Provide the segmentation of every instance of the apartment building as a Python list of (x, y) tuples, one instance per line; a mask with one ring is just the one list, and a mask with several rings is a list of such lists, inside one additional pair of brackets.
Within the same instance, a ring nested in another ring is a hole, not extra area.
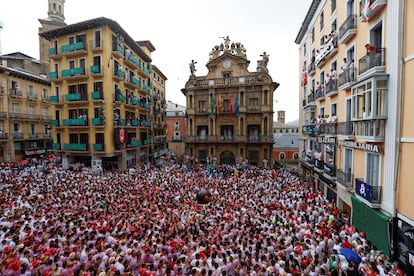
[(174, 155), (178, 157), (183, 157), (185, 154), (185, 141), (184, 143), (186, 120), (186, 107), (170, 101), (167, 102), (166, 118), (166, 122), (167, 126), (166, 135), (168, 143), (169, 152)]
[(190, 63), (190, 76), (182, 92), (186, 96), (187, 118), (186, 134), (185, 139), (187, 155), (196, 157), (201, 163), (210, 160), (215, 160), (221, 164), (234, 164), (239, 161), (247, 161), (251, 164), (262, 166), (271, 159), (273, 143), (273, 93), (279, 85), (272, 80), (267, 68), (268, 56), (265, 51), (257, 64), (257, 70), (253, 72), (248, 72), (249, 61), (246, 55), (246, 50), (241, 42), (232, 42), (227, 36), (222, 43), (213, 47), (206, 65), (208, 72), (205, 76), (196, 76), (195, 60)]
[[(153, 158), (157, 158), (163, 155), (168, 154), (168, 146), (166, 136), (167, 127), (166, 122), (166, 82), (167, 78), (157, 66), (152, 65), (151, 80), (151, 84), (152, 90), (150, 100), (152, 103), (153, 131)], [(139, 43), (141, 46), (142, 42)]]
[(51, 108), (48, 97), (50, 92), (50, 81), (43, 75), (41, 75), (41, 66), (39, 61), (20, 52), (0, 56), (0, 162), (20, 161), (30, 158), (41, 158), (47, 155), (48, 151), (52, 145), (50, 126), (50, 117)]
[[(348, 212), (355, 227), (367, 233), (368, 238), (379, 248), (410, 267), (409, 251), (413, 250), (413, 235), (407, 235), (413, 231), (414, 208), (409, 199), (413, 189), (409, 182), (414, 175), (407, 169), (412, 159), (413, 140), (412, 113), (406, 101), (412, 97), (407, 91), (413, 83), (408, 77), (413, 68), (412, 63), (414, 49), (412, 27), (413, 3), (403, 0), (389, 1), (383, 0), (357, 1), (313, 0), (295, 40), (299, 47), (300, 69), (300, 123), (301, 129), (300, 140), (300, 163), (303, 174), (315, 183), (315, 188), (322, 192), (342, 210)], [(403, 245), (401, 232), (412, 241)]]
[[(42, 32), (38, 34), (50, 42), (48, 51), (50, 68), (51, 92), (51, 100), (53, 112), (52, 129), (54, 150), (62, 155), (62, 164), (66, 169), (71, 163), (80, 162), (95, 168), (111, 168), (124, 169), (151, 160), (158, 155), (163, 143), (162, 139), (154, 144), (155, 138), (163, 136), (161, 127), (164, 120), (161, 108), (165, 91), (165, 77), (160, 70), (153, 71), (151, 63), (151, 53), (156, 48), (148, 41), (136, 41), (116, 22), (105, 17), (101, 17)], [(154, 146), (158, 152), (154, 156)], [(151, 77), (153, 72), (155, 77)]]
[(279, 110), (277, 113), (277, 121), (273, 123), (273, 129), (274, 141), (272, 157), (272, 165), (276, 167), (279, 166), (285, 166), (288, 164), (296, 166), (298, 165), (299, 155), (299, 148), (298, 143), (299, 139), (299, 125), (296, 123), (285, 123), (285, 111)]

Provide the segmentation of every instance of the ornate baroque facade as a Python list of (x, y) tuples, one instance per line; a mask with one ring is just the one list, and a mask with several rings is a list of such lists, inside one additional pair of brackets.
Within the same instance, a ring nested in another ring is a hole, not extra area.
[(271, 160), (273, 141), (272, 129), (273, 125), (273, 93), (278, 86), (272, 79), (267, 70), (268, 55), (264, 52), (263, 59), (258, 61), (257, 72), (248, 72), (249, 61), (246, 55), (246, 50), (240, 42), (231, 42), (227, 36), (223, 43), (214, 47), (211, 51), (209, 61), (206, 65), (208, 72), (206, 76), (196, 76), (195, 61), (191, 61), (190, 68), (191, 74), (182, 92), (186, 95), (187, 121), (185, 141), (186, 145), (186, 155), (197, 157), (200, 162), (204, 162), (215, 159), (219, 162), (232, 164), (247, 159), (250, 164), (263, 166), (263, 161)]

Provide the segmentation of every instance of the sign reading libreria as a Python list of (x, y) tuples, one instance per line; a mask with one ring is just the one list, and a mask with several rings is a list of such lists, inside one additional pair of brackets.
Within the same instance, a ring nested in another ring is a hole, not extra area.
[(367, 151), (375, 153), (379, 153), (380, 151), (380, 149), (378, 145), (376, 144), (368, 144), (359, 142), (351, 141), (339, 141), (338, 144), (343, 146), (357, 149), (361, 149)]

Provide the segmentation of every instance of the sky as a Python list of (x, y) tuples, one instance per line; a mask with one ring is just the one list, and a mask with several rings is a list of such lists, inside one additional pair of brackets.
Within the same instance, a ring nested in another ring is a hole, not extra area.
[[(190, 76), (189, 62), (196, 60), (196, 76), (206, 76), (210, 50), (224, 41), (222, 37), (228, 36), (232, 42), (240, 42), (246, 49), (247, 58), (250, 62), (249, 71), (255, 71), (257, 63), (264, 51), (269, 55), (268, 69), (272, 79), (280, 85), (274, 93), (274, 103), (275, 119), (278, 110), (285, 110), (286, 123), (299, 119), (299, 46), (294, 42), (312, 0), (147, 0), (143, 1), (131, 0), (105, 1), (99, 0), (65, 0), (65, 23), (70, 24), (103, 16), (118, 22), (125, 31), (135, 40), (150, 40), (156, 49), (152, 54), (152, 63), (158, 67), (168, 79), (166, 83), (166, 96), (168, 100), (185, 106), (185, 97), (181, 92)], [(39, 18), (47, 18), (48, 0), (1, 0), (0, 11), (0, 19), (3, 23), (3, 29), (0, 34), (2, 54), (20, 52), (38, 59), (39, 55), (38, 34)]]

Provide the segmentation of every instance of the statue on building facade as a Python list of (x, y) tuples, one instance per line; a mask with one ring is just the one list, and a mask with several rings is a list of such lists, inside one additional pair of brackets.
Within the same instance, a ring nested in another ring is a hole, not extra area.
[(267, 73), (268, 71), (267, 67), (269, 59), (269, 55), (265, 52), (262, 53), (264, 54), (260, 55), (262, 58), (262, 60), (259, 60), (258, 63), (257, 70), (260, 71), (265, 72)]
[(212, 60), (218, 57), (220, 53), (219, 46), (217, 45), (213, 47), (211, 52), (210, 53), (210, 58), (208, 59)]
[(190, 64), (189, 64), (191, 77), (195, 77), (195, 73), (196, 69), (195, 70), (195, 65), (197, 62), (193, 60), (192, 59)]

